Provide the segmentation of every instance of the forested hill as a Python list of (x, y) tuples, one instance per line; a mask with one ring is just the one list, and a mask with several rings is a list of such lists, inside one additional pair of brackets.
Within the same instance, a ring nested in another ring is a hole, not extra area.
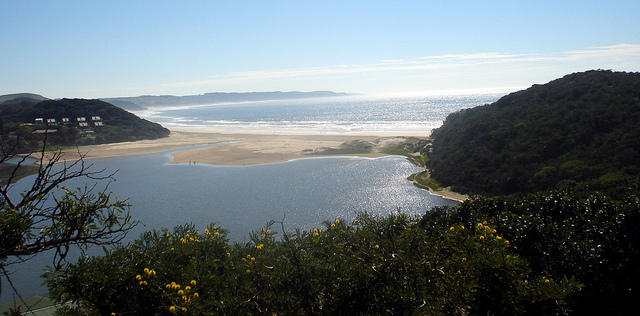
[(37, 149), (42, 143), (46, 133), (48, 145), (79, 145), (96, 144), (161, 138), (169, 135), (170, 131), (158, 124), (140, 118), (133, 114), (111, 104), (98, 100), (76, 99), (62, 99), (60, 100), (45, 100), (40, 102), (28, 101), (17, 103), (3, 103), (0, 109), (0, 133), (2, 137), (3, 145), (16, 139), (21, 140), (20, 151), (27, 151)]
[(597, 70), (571, 74), (543, 85), (535, 85), (528, 89), (507, 95), (494, 103), (450, 114), (441, 127), (432, 132), (432, 143), (425, 151), (430, 159), (427, 164), (433, 177), (443, 185), (464, 193), (492, 195), (507, 195), (519, 192), (534, 192), (561, 187), (578, 187), (594, 190), (603, 190), (614, 187), (631, 178), (638, 178), (640, 170), (640, 74)]

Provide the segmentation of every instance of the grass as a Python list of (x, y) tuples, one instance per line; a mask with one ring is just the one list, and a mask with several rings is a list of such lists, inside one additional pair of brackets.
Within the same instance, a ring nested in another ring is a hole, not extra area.
[[(12, 184), (23, 178), (32, 174), (36, 174), (38, 170), (38, 166), (21, 165), (16, 171), (12, 180)], [(0, 185), (6, 185), (9, 179), (16, 168), (16, 164), (3, 163), (5, 164), (0, 164)]]
[(434, 191), (438, 191), (442, 189), (442, 187), (435, 179), (431, 178), (428, 171), (424, 171), (419, 173), (414, 174), (408, 177), (408, 180), (413, 182), (415, 186), (425, 189), (430, 189)]

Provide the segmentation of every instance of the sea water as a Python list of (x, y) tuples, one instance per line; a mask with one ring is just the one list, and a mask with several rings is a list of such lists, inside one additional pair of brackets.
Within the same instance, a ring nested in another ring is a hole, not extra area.
[(462, 95), (374, 97), (357, 95), (320, 98), (203, 105), (186, 107), (161, 107), (135, 113), (151, 121), (159, 123), (170, 129), (198, 127), (240, 132), (245, 131), (277, 131), (323, 133), (337, 133), (396, 132), (400, 135), (404, 132), (420, 132), (429, 131), (440, 126), (449, 113), (496, 101), (503, 93), (489, 93), (485, 94)]
[[(410, 174), (422, 171), (402, 157), (396, 156), (377, 158), (334, 157), (301, 159), (283, 163), (250, 166), (215, 166), (203, 164), (170, 164), (172, 150), (160, 153), (88, 160), (92, 165), (91, 170), (117, 171), (107, 189), (120, 199), (126, 199), (131, 205), (131, 216), (142, 223), (130, 233), (126, 241), (134, 240), (145, 230), (168, 228), (187, 223), (194, 223), (201, 231), (210, 222), (229, 231), (232, 242), (246, 242), (250, 232), (259, 229), (272, 220), (283, 222), (285, 230), (322, 228), (322, 221), (339, 219), (349, 222), (359, 211), (379, 216), (400, 212), (419, 217), (435, 206), (456, 204), (456, 201), (447, 200), (415, 187), (406, 179)], [(272, 101), (157, 109), (146, 111), (141, 116), (170, 128), (214, 128), (240, 132), (254, 130), (290, 131), (324, 133), (371, 132), (384, 131), (397, 133), (429, 130), (440, 125), (448, 113), (495, 101), (501, 95), (485, 94), (483, 95), (398, 98), (370, 98), (358, 96), (336, 98)], [(25, 298), (46, 292), (39, 277), (45, 266), (51, 264), (51, 254), (45, 254), (17, 266), (12, 279)], [(15, 195), (27, 188), (34, 176), (19, 181), (11, 191)], [(3, 282), (1, 302), (13, 300), (7, 282)], [(85, 179), (77, 179), (64, 184), (71, 188), (82, 187), (87, 183)], [(108, 183), (102, 181), (96, 189), (100, 189)], [(271, 229), (279, 233), (280, 224)], [(100, 254), (100, 250), (91, 250), (92, 254)]]

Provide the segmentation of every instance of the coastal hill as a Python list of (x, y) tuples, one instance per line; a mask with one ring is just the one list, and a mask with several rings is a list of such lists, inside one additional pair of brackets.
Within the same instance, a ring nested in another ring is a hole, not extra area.
[(17, 104), (23, 102), (29, 102), (36, 103), (41, 101), (48, 100), (48, 98), (37, 94), (29, 93), (18, 93), (14, 94), (0, 95), (0, 105)]
[(571, 74), (543, 85), (535, 85), (525, 90), (509, 94), (494, 103), (460, 111), (449, 115), (442, 126), (432, 132), (432, 143), (422, 151), (430, 157), (427, 166), (431, 171), (431, 176), (444, 186), (452, 186), (455, 191), (472, 194), (495, 195), (507, 195), (520, 192), (535, 192), (562, 187), (596, 190), (605, 190), (640, 174), (640, 73), (631, 73), (596, 70)]
[(37, 99), (18, 97), (23, 102), (15, 103), (15, 98), (0, 104), (0, 134), (2, 138), (3, 145), (20, 140), (18, 151), (23, 152), (29, 151), (39, 148), (47, 135), (47, 145), (61, 145), (66, 146), (96, 144), (161, 138), (169, 135), (170, 131), (158, 124), (142, 119), (127, 111), (108, 103), (98, 100), (76, 99), (46, 100), (38, 102)]
[(224, 103), (257, 101), (312, 98), (342, 96), (350, 95), (346, 93), (339, 93), (328, 91), (300, 92), (296, 91), (286, 92), (275, 91), (271, 92), (226, 93), (222, 92), (208, 93), (197, 95), (180, 96), (166, 95), (155, 96), (149, 95), (133, 97), (105, 98), (100, 99), (125, 109), (134, 111), (141, 110), (152, 107), (179, 106)]

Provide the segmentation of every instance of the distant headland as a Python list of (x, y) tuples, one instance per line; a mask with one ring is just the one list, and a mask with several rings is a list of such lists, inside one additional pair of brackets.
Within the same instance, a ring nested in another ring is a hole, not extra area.
[(133, 97), (101, 98), (99, 99), (127, 110), (143, 110), (150, 107), (161, 107), (181, 105), (191, 105), (257, 101), (292, 99), (313, 98), (343, 96), (352, 95), (348, 93), (327, 91), (302, 92), (296, 91), (283, 92), (279, 91), (271, 92), (221, 92), (207, 93), (199, 95), (176, 96), (170, 95), (162, 95), (158, 96), (148, 95)]

